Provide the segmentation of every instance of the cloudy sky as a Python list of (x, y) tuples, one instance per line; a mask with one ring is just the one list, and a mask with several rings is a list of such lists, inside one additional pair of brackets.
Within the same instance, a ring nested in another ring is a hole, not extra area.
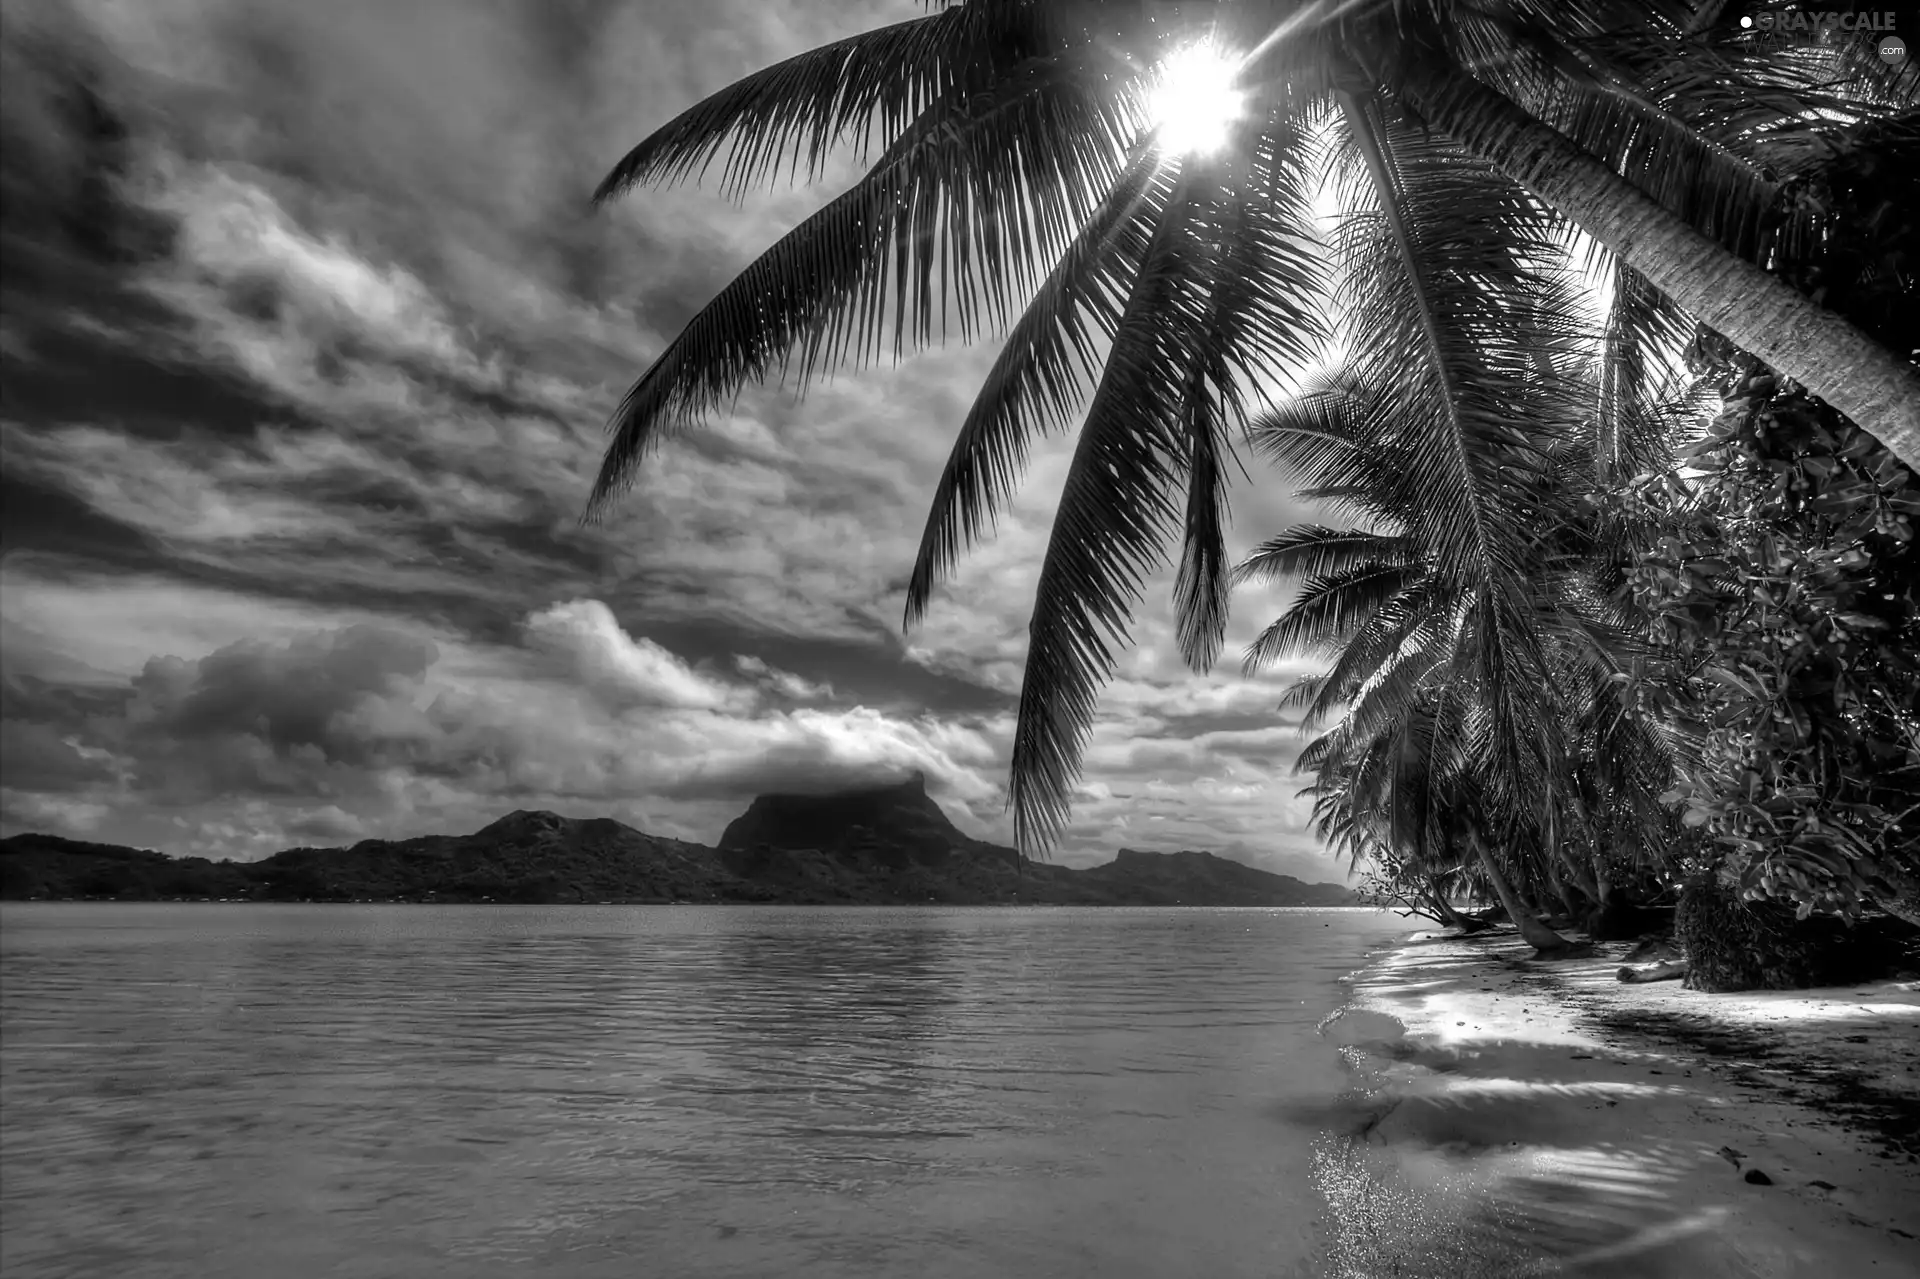
[[(4, 833), (39, 830), (214, 856), (255, 857), (285, 846), (471, 830), (515, 807), (614, 816), (651, 832), (710, 842), (755, 793), (893, 779), (916, 767), (964, 829), (1006, 841), (1005, 770), (1029, 605), (1070, 440), (1039, 451), (1017, 509), (912, 635), (901, 634), (902, 586), (946, 449), (994, 349), (947, 347), (808, 389), (750, 388), (732, 414), (669, 448), (604, 524), (579, 526), (612, 402), (713, 290), (850, 177), (730, 203), (708, 188), (645, 191), (596, 213), (586, 196), (613, 161), (653, 126), (732, 79), (821, 41), (925, 11), (917, 0), (334, 0), (3, 0), (3, 447)], [(1062, 861), (1104, 862), (1117, 847), (1202, 848), (1310, 878), (1340, 877), (1307, 832), (1290, 767), (1301, 739), (1272, 709), (1285, 676), (1189, 675), (1174, 650), (1165, 581), (1156, 586), (1103, 710)], [(1282, 479), (1258, 469), (1234, 499), (1240, 549), (1295, 519)], [(1260, 592), (1240, 597), (1228, 651), (1234, 656), (1282, 601)]]

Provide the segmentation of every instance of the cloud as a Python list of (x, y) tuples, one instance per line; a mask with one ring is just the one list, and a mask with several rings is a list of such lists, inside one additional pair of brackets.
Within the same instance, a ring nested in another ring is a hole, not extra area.
[(530, 645), (554, 659), (556, 665), (615, 707), (651, 706), (690, 709), (718, 709), (752, 702), (751, 694), (703, 675), (656, 643), (628, 636), (604, 602), (581, 599), (554, 605), (529, 617), (526, 627)]
[[(251, 858), (290, 844), (475, 829), (508, 807), (541, 807), (618, 817), (662, 834), (707, 841), (758, 792), (814, 792), (893, 781), (918, 768), (965, 830), (1006, 841), (1003, 782), (1012, 729), (1008, 714), (894, 714), (859, 705), (785, 705), (690, 666), (657, 643), (619, 628), (603, 601), (578, 600), (532, 612), (507, 645), (444, 632), (433, 638), (407, 622), (364, 622), (228, 642), (194, 657), (155, 654), (117, 684), (106, 670), (75, 691), (10, 671), (6, 770), (6, 820), (191, 851)], [(1244, 859), (1301, 874), (1313, 844), (1286, 768), (1291, 750), (1285, 729), (1227, 729), (1182, 736), (1124, 709), (1097, 727), (1064, 861), (1105, 861), (1116, 847), (1237, 849)], [(790, 673), (745, 656), (731, 663), (741, 675), (763, 680)], [(158, 632), (183, 634), (160, 609)]]
[(289, 836), (320, 841), (325, 845), (341, 844), (364, 836), (367, 832), (366, 823), (356, 815), (345, 811), (336, 805), (327, 805), (319, 808), (291, 813), (283, 823), (283, 828)]
[(370, 760), (356, 722), (365, 706), (404, 696), (439, 658), (435, 645), (401, 632), (364, 625), (297, 638), (281, 644), (242, 640), (192, 662), (170, 655), (152, 658), (131, 684), (135, 695), (127, 716), (134, 729), (184, 743), (236, 736), (254, 736), (278, 756), (311, 749), (327, 762), (365, 763)]
[(537, 806), (609, 812), (660, 833), (707, 840), (757, 792), (831, 789), (894, 779), (921, 768), (949, 801), (991, 809), (1002, 744), (982, 723), (891, 715), (871, 708), (771, 708), (756, 691), (697, 671), (660, 645), (622, 630), (601, 600), (575, 600), (530, 613), (510, 645), (425, 636), (404, 621), (305, 629), (274, 640), (242, 638), (195, 656), (152, 654), (128, 677), (101, 670), (85, 688), (50, 684), (8, 652), (5, 787), (8, 825), (40, 823), (194, 851), (252, 858), (294, 842), (475, 829), (504, 808)]
[(24, 830), (63, 832), (70, 837), (82, 837), (95, 833), (113, 814), (112, 805), (41, 793), (17, 791), (11, 788), (0, 788), (0, 820)]
[[(359, 606), (326, 607), (304, 600), (272, 597), (169, 578), (109, 571), (70, 557), (10, 552), (0, 562), (0, 662), (10, 669), (65, 687), (125, 686), (155, 654), (203, 653), (244, 641), (283, 642), (312, 631), (366, 623), (394, 624), (394, 618)], [(433, 628), (414, 621), (413, 633), (431, 636)]]
[(809, 681), (791, 672), (772, 667), (762, 659), (749, 655), (736, 655), (734, 662), (738, 670), (756, 681), (763, 688), (795, 702), (810, 702), (834, 697), (832, 684)]
[(82, 741), (53, 724), (27, 721), (11, 717), (0, 721), (0, 759), (6, 760), (5, 775), (9, 785), (28, 792), (71, 792), (114, 780), (111, 757), (87, 748)]
[(996, 796), (999, 787), (989, 778), (1000, 753), (985, 726), (960, 725), (929, 719), (899, 719), (862, 707), (842, 711), (795, 710), (748, 721), (704, 725), (710, 731), (689, 766), (662, 787), (663, 793), (680, 797), (745, 799), (760, 793), (818, 793), (897, 781), (914, 771), (926, 772), (931, 790), (970, 807)]
[[(477, 386), (499, 386), (503, 376), (497, 365), (474, 358), (469, 335), (459, 332), (441, 304), (417, 277), (395, 264), (380, 265), (359, 255), (342, 235), (317, 236), (296, 225), (268, 191), (218, 166), (164, 162), (147, 178), (146, 206), (174, 219), (175, 254), (185, 271), (153, 281), (157, 290), (216, 289), (221, 298), (178, 297), (181, 310), (208, 316), (222, 315), (235, 323), (222, 337), (235, 361), (268, 381), (279, 375), (290, 353), (310, 372), (328, 348), (347, 344), (370, 348)], [(286, 388), (297, 393), (311, 388), (296, 385)]]

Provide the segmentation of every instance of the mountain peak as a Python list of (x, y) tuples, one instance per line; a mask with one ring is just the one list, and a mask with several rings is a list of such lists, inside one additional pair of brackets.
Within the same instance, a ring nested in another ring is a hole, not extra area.
[(548, 810), (516, 810), (491, 823), (476, 834), (500, 837), (516, 836), (534, 836), (557, 833), (566, 829), (569, 820)]
[(969, 841), (928, 794), (925, 772), (916, 770), (901, 782), (815, 795), (765, 794), (755, 797), (746, 812), (727, 827), (718, 846), (725, 850), (763, 845), (794, 849), (839, 847), (858, 831), (916, 845), (965, 846)]

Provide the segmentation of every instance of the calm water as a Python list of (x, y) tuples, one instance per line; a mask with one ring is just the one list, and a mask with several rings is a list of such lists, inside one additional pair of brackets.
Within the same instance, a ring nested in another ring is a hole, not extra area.
[(41, 904), (0, 908), (0, 1266), (7, 1276), (694, 1276), (957, 1276), (1311, 1276), (1323, 1241), (1310, 1174), (1311, 1111), (1342, 1088), (1339, 1058), (1314, 1032), (1367, 952), (1408, 931), (1399, 918), (1357, 911), (599, 907), (570, 908)]

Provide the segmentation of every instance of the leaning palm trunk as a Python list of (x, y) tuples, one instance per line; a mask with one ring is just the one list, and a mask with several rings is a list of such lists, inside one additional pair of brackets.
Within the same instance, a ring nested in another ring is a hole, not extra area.
[(1546, 123), (1531, 116), (1506, 97), (1442, 59), (1414, 59), (1391, 84), (1412, 109), (1574, 223), (1700, 320), (1779, 372), (1798, 381), (1881, 442), (1907, 466), (1920, 472), (1920, 372), (1863, 332), (1766, 271), (1702, 235)]
[(1479, 931), (1487, 927), (1484, 921), (1470, 918), (1460, 913), (1448, 900), (1444, 886), (1434, 882), (1429, 886), (1429, 897), (1442, 923), (1448, 926), (1459, 929), (1463, 934)]
[(1523, 940), (1540, 952), (1551, 953), (1567, 950), (1571, 944), (1538, 918), (1520, 899), (1511, 886), (1500, 866), (1482, 839), (1477, 834), (1471, 837), (1472, 844), (1501, 904), (1517, 927)]
[(1584, 917), (1581, 901), (1575, 889), (1560, 872), (1557, 865), (1558, 857), (1555, 853), (1544, 858), (1542, 864), (1547, 876), (1549, 885), (1563, 910), (1567, 921), (1575, 924)]

